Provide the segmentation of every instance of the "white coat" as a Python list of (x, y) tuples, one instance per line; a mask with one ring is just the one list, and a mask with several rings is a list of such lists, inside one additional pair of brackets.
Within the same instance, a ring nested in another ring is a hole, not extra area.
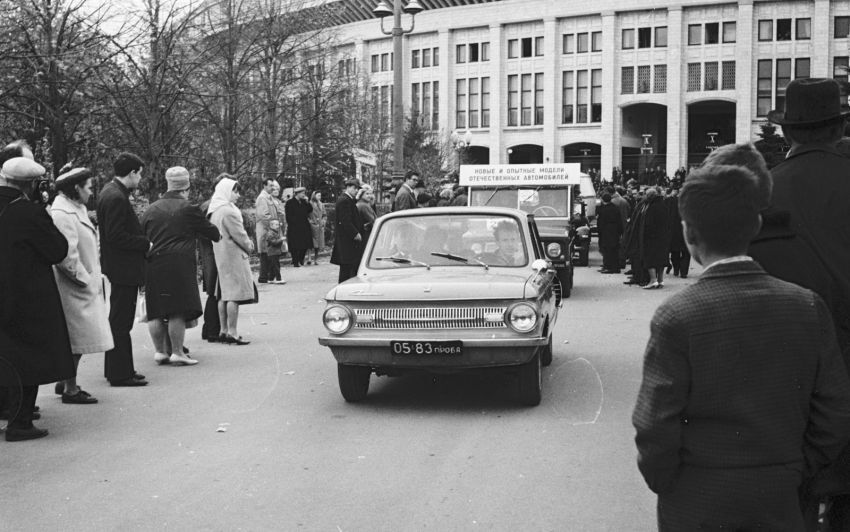
[(218, 271), (219, 295), (222, 301), (250, 301), (254, 299), (254, 284), (249, 259), (253, 244), (245, 229), (241, 212), (229, 199), (235, 181), (226, 178), (221, 180), (217, 186), (208, 210), (210, 220), (219, 230), (222, 239), (212, 244)]
[(103, 278), (100, 265), (97, 230), (89, 218), (85, 206), (74, 202), (62, 194), (58, 194), (55, 199), (50, 211), (55, 225), (68, 241), (68, 254), (62, 262), (54, 266), (54, 272), (62, 303), (70, 339), (72, 354), (100, 353), (112, 349), (114, 345), (108, 318)]

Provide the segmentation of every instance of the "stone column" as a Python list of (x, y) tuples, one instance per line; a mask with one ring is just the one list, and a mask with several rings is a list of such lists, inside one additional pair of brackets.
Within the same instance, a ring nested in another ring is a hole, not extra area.
[(753, 88), (753, 74), (757, 67), (757, 60), (754, 50), (754, 40), (753, 36), (754, 26), (753, 0), (740, 0), (738, 6), (738, 13), (736, 39), (735, 93), (736, 99), (736, 126), (735, 143), (751, 142), (752, 138), (753, 104), (755, 100), (755, 94)]
[(687, 119), (687, 106), (683, 104), (683, 99), (686, 94), (686, 87), (683, 81), (682, 71), (687, 67), (683, 64), (682, 55), (682, 37), (684, 32), (683, 23), (683, 14), (681, 6), (670, 6), (668, 10), (667, 24), (668, 30), (667, 85), (667, 141), (666, 172), (671, 177), (680, 166), (686, 165), (687, 159), (687, 138), (688, 134)]
[(618, 95), (619, 87), (617, 81), (619, 77), (615, 60), (617, 38), (616, 15), (613, 11), (602, 12), (602, 107), (600, 169), (603, 179), (612, 180), (612, 169), (616, 166), (621, 166), (621, 146), (620, 142), (622, 113), (618, 106)]
[(437, 74), (437, 80), (439, 83), (439, 103), (438, 107), (439, 119), (439, 130), (443, 131), (446, 136), (453, 130), (454, 122), (454, 111), (455, 107), (454, 96), (455, 90), (453, 85), (453, 81), (450, 76), (452, 53), (451, 54), (452, 42), (451, 34), (448, 29), (444, 28), (438, 31), (439, 63)]
[(811, 77), (817, 77), (832, 78), (832, 70), (829, 62), (830, 36), (833, 32), (830, 16), (830, 0), (814, 0), (814, 12), (812, 17), (811, 26), (812, 51), (811, 58)]
[(557, 144), (556, 134), (557, 130), (556, 126), (560, 115), (556, 106), (558, 100), (557, 95), (560, 85), (559, 78), (560, 56), (558, 49), (557, 23), (555, 17), (546, 17), (544, 21), (544, 55), (546, 59), (543, 74), (544, 78), (543, 105), (544, 109), (543, 132), (542, 138), (543, 158), (542, 162), (562, 162), (562, 153)]
[(490, 82), (490, 99), (489, 160), (490, 164), (507, 164), (506, 147), (503, 143), (502, 130), (506, 123), (504, 119), (507, 102), (505, 71), (505, 56), (503, 44), (503, 33), (501, 24), (493, 24), (489, 27), (491, 59)]

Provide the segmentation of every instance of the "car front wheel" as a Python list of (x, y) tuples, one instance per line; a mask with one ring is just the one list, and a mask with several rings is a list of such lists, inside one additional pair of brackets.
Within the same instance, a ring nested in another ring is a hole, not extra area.
[(552, 340), (552, 335), (550, 334), (548, 338), (548, 344), (542, 348), (541, 353), (541, 365), (545, 367), (550, 365), (553, 361)]
[(518, 383), (519, 397), (520, 402), (528, 406), (535, 406), (539, 405), (541, 401), (542, 389), (541, 362), (540, 352), (537, 352), (530, 361), (520, 366)]
[(338, 379), (340, 391), (346, 402), (357, 402), (362, 400), (367, 396), (371, 372), (371, 368), (365, 366), (361, 366), (338, 364)]

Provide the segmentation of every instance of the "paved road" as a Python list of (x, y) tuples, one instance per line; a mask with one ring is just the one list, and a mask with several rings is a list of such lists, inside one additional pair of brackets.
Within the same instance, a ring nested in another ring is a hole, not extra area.
[(241, 333), (254, 343), (240, 347), (202, 343), (199, 329), (190, 330), (187, 341), (200, 365), (177, 368), (156, 366), (145, 327), (134, 328), (137, 369), (152, 381), (146, 388), (109, 388), (102, 377), (102, 356), (83, 357), (79, 382), (102, 402), (92, 406), (63, 405), (50, 386), (42, 387), (39, 402), (50, 437), (28, 443), (0, 443), (0, 530), (294, 530), (343, 532), (453, 530), (544, 531), (653, 530), (655, 501), (637, 473), (630, 416), (640, 377), (640, 364), (652, 311), (663, 298), (693, 280), (670, 279), (663, 291), (647, 291), (621, 285), (622, 276), (597, 274), (598, 254), (589, 267), (578, 269), (573, 297), (566, 301), (555, 332), (554, 363), (544, 370), (544, 398), (539, 408), (519, 407), (510, 396), (513, 383), (508, 377), (374, 378), (367, 403), (346, 405), (337, 390), (335, 365), (329, 351), (317, 344), (324, 293), (333, 285), (338, 271), (331, 265), (284, 269), (287, 286), (261, 286), (261, 304), (243, 307)]

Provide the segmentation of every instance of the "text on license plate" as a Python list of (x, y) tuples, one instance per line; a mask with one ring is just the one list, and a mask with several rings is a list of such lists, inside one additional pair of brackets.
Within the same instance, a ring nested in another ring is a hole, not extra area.
[(391, 341), (390, 344), (392, 355), (450, 355), (455, 356), (462, 355), (462, 341)]

